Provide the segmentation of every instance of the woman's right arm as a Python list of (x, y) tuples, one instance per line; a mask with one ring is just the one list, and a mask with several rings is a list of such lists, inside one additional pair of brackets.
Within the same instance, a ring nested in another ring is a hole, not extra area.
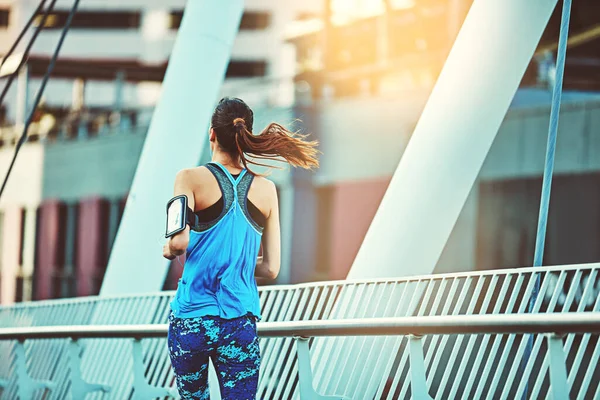
[(280, 228), (278, 204), (277, 192), (274, 183), (270, 182), (269, 189), (271, 191), (270, 196), (271, 210), (266, 220), (265, 227), (262, 238), (263, 252), (263, 257), (258, 259), (255, 272), (255, 277), (273, 280), (278, 276), (280, 269)]

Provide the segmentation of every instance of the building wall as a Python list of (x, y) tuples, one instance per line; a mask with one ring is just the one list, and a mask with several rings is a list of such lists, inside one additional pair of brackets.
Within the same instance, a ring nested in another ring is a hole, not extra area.
[[(42, 201), (42, 190), (43, 168), (45, 154), (43, 145), (39, 143), (31, 143), (22, 147), (16, 160), (5, 190), (0, 199), (0, 241), (0, 303), (9, 304), (18, 299), (31, 299), (35, 249), (35, 243), (37, 231), (36, 220), (36, 211)], [(1, 179), (3, 180), (14, 154), (14, 148), (3, 147), (0, 151), (0, 163)]]
[(315, 187), (308, 184), (298, 184), (296, 181), (294, 185), (293, 218), (293, 224), (291, 256), (291, 264), (290, 279), (291, 283), (311, 281), (320, 279), (323, 280), (328, 279), (323, 275), (319, 275), (317, 264), (317, 255), (319, 227), (317, 226), (318, 199)]
[(312, 119), (322, 152), (321, 165), (315, 177), (315, 185), (328, 185), (338, 182), (363, 180), (390, 176), (395, 169), (408, 143), (411, 134), (429, 95), (427, 91), (417, 91), (400, 96), (388, 96), (345, 99), (318, 103), (312, 112), (317, 115), (316, 122)]
[[(289, 123), (295, 114), (303, 118), (302, 131), (313, 132), (322, 144), (322, 167), (317, 173), (277, 171), (272, 175), (280, 190), (289, 191), (282, 209), (294, 210), (288, 221), (282, 221), (283, 257), (290, 266), (285, 279), (294, 282), (321, 279), (342, 279), (350, 266), (410, 135), (410, 125), (419, 118), (420, 108), (416, 105), (399, 107), (403, 112), (394, 116), (393, 107), (399, 100), (370, 98), (323, 104), (293, 112), (289, 109), (256, 110), (255, 131), (274, 121)], [(0, 211), (13, 207), (27, 210), (27, 221), (35, 221), (36, 210), (39, 205), (40, 224), (25, 224), (31, 244), (37, 236), (38, 272), (41, 265), (71, 264), (71, 269), (81, 265), (87, 271), (97, 270), (106, 251), (96, 245), (102, 241), (110, 248), (143, 143), (144, 129), (137, 132), (126, 132), (83, 140), (63, 141), (45, 145), (34, 143), (23, 147), (9, 185), (0, 205)], [(478, 181), (465, 205), (436, 268), (436, 273), (524, 265), (529, 264), (532, 257), (542, 167), (549, 113), (547, 108), (510, 110), (488, 155)], [(562, 112), (557, 154), (556, 177), (552, 200), (548, 242), (549, 261), (559, 263), (594, 261), (597, 255), (589, 246), (600, 227), (595, 225), (598, 181), (594, 177), (600, 170), (600, 158), (596, 157), (600, 146), (600, 103), (588, 102), (566, 104)], [(96, 241), (76, 241), (74, 232), (82, 232), (81, 217), (98, 226), (107, 213), (110, 221)], [(64, 290), (53, 283), (53, 277), (63, 272), (51, 269), (36, 277), (41, 285), (36, 293), (50, 297)], [(4, 257), (1, 268), (11, 274), (33, 262), (33, 249), (23, 256), (23, 265), (15, 265), (14, 257)], [(0, 167), (5, 170), (13, 149), (5, 149), (0, 154)], [(92, 249), (94, 253), (85, 260), (72, 254)], [(88, 282), (78, 290), (89, 294), (93, 283)], [(21, 248), (34, 248), (26, 240), (22, 240)], [(391, 126), (374, 131), (371, 126)], [(14, 230), (6, 225), (2, 234)], [(9, 217), (11, 227), (17, 219)]]
[[(302, 277), (310, 277), (312, 269), (320, 277), (341, 279), (349, 269), (373, 215), (359, 217), (351, 213), (353, 200), (369, 210), (370, 205), (379, 205), (384, 190), (373, 189), (392, 176), (409, 136), (405, 128), (418, 120), (421, 108), (402, 106), (402, 100), (364, 98), (325, 103), (299, 112), (309, 116), (307, 129), (314, 130), (323, 145), (322, 168), (313, 176), (303, 176), (304, 184), (309, 181), (316, 189), (303, 188), (296, 201), (305, 201), (305, 205), (296, 209), (295, 221), (304, 220), (295, 228), (297, 237), (312, 232), (312, 237), (319, 238), (316, 250), (309, 251), (312, 242), (305, 238), (293, 244), (299, 248), (293, 252), (302, 258)], [(455, 272), (491, 268), (524, 266), (532, 263), (549, 119), (549, 106), (516, 107), (508, 112), (436, 267), (435, 272)], [(600, 230), (596, 223), (594, 207), (597, 187), (593, 178), (583, 178), (600, 170), (600, 103), (590, 100), (583, 102), (566, 102), (561, 109), (555, 168), (555, 181), (559, 188), (553, 190), (549, 230), (548, 246), (552, 248), (547, 262), (569, 263), (599, 261), (594, 251), (596, 241), (592, 233)], [(321, 221), (306, 222), (308, 212), (328, 219), (332, 227), (324, 228)], [(390, 130), (369, 131), (368, 126), (391, 126)], [(404, 113), (398, 117), (393, 111), (395, 106)], [(577, 216), (570, 220), (567, 215), (576, 212)], [(314, 199), (306, 200), (307, 193), (312, 193)], [(503, 187), (507, 181), (517, 183)], [(330, 210), (330, 215), (319, 210)]]
[[(330, 252), (329, 263), (329, 279), (335, 280), (340, 279), (345, 279), (350, 266), (353, 262), (359, 248), (389, 184), (389, 179), (373, 179), (375, 180), (340, 183), (332, 187), (333, 192), (331, 210), (331, 234), (329, 246)], [(401, 259), (393, 262), (401, 263)]]
[[(186, 0), (152, 1), (134, 0), (121, 1), (111, 0), (91, 0), (80, 3), (78, 11), (128, 11), (140, 13), (140, 27), (130, 29), (82, 29), (74, 27), (69, 31), (60, 53), (60, 60), (93, 60), (138, 61), (151, 65), (160, 65), (166, 63), (172, 50), (178, 31), (167, 27), (170, 12), (184, 10)], [(239, 31), (232, 50), (232, 61), (265, 61), (267, 65), (266, 76), (257, 78), (236, 78), (225, 85), (223, 93), (235, 94), (239, 96), (253, 97), (265, 104), (290, 106), (293, 99), (293, 86), (292, 81), (295, 65), (295, 51), (292, 44), (285, 42), (285, 31), (290, 23), (301, 13), (320, 13), (322, 0), (301, 1), (245, 0), (245, 12), (266, 12), (270, 15), (268, 27), (261, 29), (245, 29)], [(38, 0), (0, 0), (0, 8), (10, 8), (10, 24), (7, 29), (0, 28), (0, 54), (6, 52), (23, 26), (37, 6)], [(124, 90), (124, 104), (131, 107), (155, 103), (160, 93), (160, 82), (126, 83)], [(115, 82), (89, 80), (86, 84), (86, 105), (91, 106), (108, 106), (114, 104)], [(73, 79), (52, 79), (46, 89), (45, 100), (50, 104), (56, 106), (71, 104)], [(52, 55), (61, 33), (60, 29), (44, 30), (36, 40), (31, 53), (35, 57), (48, 58)], [(8, 110), (11, 121), (15, 118), (16, 91), (11, 90)], [(54, 10), (69, 11), (73, 2), (68, 0), (58, 0)], [(36, 93), (41, 81), (39, 78), (31, 78), (29, 86), (30, 99)], [(17, 50), (23, 51), (26, 41)]]
[[(4, 193), (0, 199), (0, 210), (9, 205), (28, 206), (36, 207), (40, 203), (42, 196), (42, 183), (44, 171), (45, 153), (43, 145), (39, 143), (33, 143), (23, 146), (21, 149), (15, 163)], [(3, 171), (2, 175), (2, 181), (14, 155), (14, 148), (6, 148), (0, 148), (0, 171)]]
[[(521, 177), (540, 176), (543, 171), (547, 140), (550, 110), (548, 106), (532, 108), (512, 110), (508, 114), (486, 159), (480, 175), (480, 179), (487, 180), (507, 179), (517, 176)], [(600, 151), (600, 102), (596, 101), (563, 103), (560, 114), (555, 169), (556, 174), (583, 173), (600, 169), (600, 159), (597, 155)]]
[[(476, 254), (477, 269), (490, 269), (532, 265), (534, 254), (540, 197), (542, 181), (541, 177), (489, 181), (480, 183), (479, 221), (476, 231), (478, 246)], [(600, 172), (555, 176), (553, 181), (544, 255), (543, 261), (544, 265), (559, 265), (597, 262), (600, 258), (600, 252), (597, 244), (600, 239), (600, 214), (598, 205), (600, 201)]]
[(121, 132), (115, 135), (93, 138), (79, 141), (73, 140), (47, 145), (44, 165), (43, 188), (43, 199), (59, 199), (63, 201), (73, 201), (92, 196), (100, 196), (106, 198), (119, 198), (126, 195), (131, 185), (145, 138), (145, 133), (142, 129), (136, 132)]

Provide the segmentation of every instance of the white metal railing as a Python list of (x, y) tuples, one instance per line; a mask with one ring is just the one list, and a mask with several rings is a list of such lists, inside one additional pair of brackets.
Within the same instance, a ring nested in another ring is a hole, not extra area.
[[(408, 351), (410, 360), (410, 381), (412, 397), (418, 399), (431, 398), (427, 385), (425, 363), (421, 341), (425, 335), (470, 334), (517, 334), (540, 333), (546, 334), (550, 367), (550, 382), (553, 399), (569, 398), (569, 386), (563, 340), (564, 335), (575, 333), (600, 333), (600, 312), (589, 313), (508, 315), (403, 317), (399, 318), (373, 318), (353, 320), (276, 322), (258, 324), (259, 337), (293, 337), (296, 341), (300, 394), (300, 399), (331, 398), (344, 398), (340, 396), (324, 396), (317, 394), (313, 386), (313, 375), (310, 360), (308, 341), (310, 337), (325, 336), (364, 336), (409, 335), (410, 344)], [(158, 387), (148, 384), (145, 375), (145, 365), (141, 340), (145, 338), (165, 338), (168, 331), (168, 324), (150, 324), (152, 325), (51, 326), (27, 328), (0, 328), (0, 340), (17, 340), (14, 364), (19, 398), (30, 399), (34, 391), (40, 388), (55, 389), (53, 382), (36, 381), (27, 372), (27, 358), (23, 345), (26, 340), (67, 339), (69, 360), (71, 396), (75, 399), (84, 398), (88, 393), (97, 391), (110, 392), (110, 386), (86, 382), (81, 375), (81, 350), (78, 340), (85, 339), (132, 338), (133, 374), (133, 398), (140, 399), (167, 396), (178, 397), (173, 387)]]
[[(325, 282), (260, 287), (262, 321), (281, 322), (399, 317), (520, 315), (526, 313), (534, 281), (539, 278), (541, 283), (540, 294), (533, 310), (535, 314), (546, 314), (600, 311), (600, 264), (579, 265), (484, 271), (384, 279)], [(531, 356), (524, 367), (521, 362), (529, 335), (488, 333), (473, 335), (425, 335), (421, 341), (428, 389), (432, 397), (443, 399), (479, 398), (484, 399), (513, 399), (527, 387), (529, 399), (550, 397), (549, 370), (550, 362), (543, 335), (535, 335)], [(314, 373), (313, 383), (317, 392), (361, 399), (403, 399), (411, 396), (409, 351), (413, 342), (405, 335), (371, 336), (317, 336), (310, 340), (310, 358)], [(0, 308), (0, 326), (23, 327), (62, 325), (98, 325), (163, 324), (167, 322), (173, 291), (143, 294), (66, 299), (24, 303)], [(130, 354), (130, 339), (79, 339), (84, 346), (81, 363), (82, 378), (102, 382), (112, 388), (108, 397), (120, 400), (129, 396), (132, 389), (131, 360), (116, 364), (110, 361), (120, 354)], [(299, 394), (298, 367), (294, 340), (290, 337), (262, 337), (261, 342), (262, 358), (258, 392), (258, 399), (297, 398)], [(572, 399), (600, 398), (600, 386), (597, 377), (600, 373), (600, 343), (595, 333), (567, 334), (564, 340), (564, 351), (567, 357), (569, 387)], [(68, 365), (65, 340), (44, 339), (25, 341), (24, 348), (29, 356), (29, 373), (37, 379), (55, 381), (58, 396), (69, 392)], [(167, 351), (162, 338), (142, 340), (148, 384), (160, 387), (172, 385), (173, 377)], [(0, 357), (14, 355), (14, 342), (0, 341)], [(0, 378), (11, 376), (12, 370), (9, 364), (0, 362)], [(12, 381), (5, 391), (10, 399), (16, 396), (16, 387)], [(91, 393), (87, 398), (108, 398)]]

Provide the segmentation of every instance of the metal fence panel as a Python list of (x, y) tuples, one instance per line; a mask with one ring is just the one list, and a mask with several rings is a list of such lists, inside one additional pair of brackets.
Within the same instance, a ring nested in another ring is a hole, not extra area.
[[(488, 271), (369, 281), (344, 281), (262, 287), (260, 291), (263, 321), (281, 321), (406, 316), (525, 313), (535, 279), (541, 279), (541, 288), (534, 312), (600, 311), (600, 264), (585, 265)], [(536, 334), (530, 360), (523, 369), (521, 361), (528, 335), (490, 335), (429, 335), (421, 340), (430, 395), (438, 399), (471, 398), (517, 398), (528, 383), (528, 398), (549, 398), (548, 351), (545, 341)], [(328, 337), (311, 339), (309, 343), (315, 388), (322, 394), (335, 394), (357, 399), (409, 398), (411, 394), (408, 341), (405, 337), (376, 336), (372, 337)], [(31, 326), (97, 324), (166, 324), (173, 291), (132, 296), (79, 298), (25, 303), (0, 308), (1, 326)], [(122, 339), (86, 339), (78, 341), (82, 344), (82, 375), (87, 381), (106, 384), (112, 388), (109, 394), (94, 393), (86, 399), (126, 399), (131, 397), (133, 380), (131, 350), (131, 341)], [(290, 338), (261, 338), (262, 359), (258, 398), (265, 399), (298, 398), (297, 362), (294, 341)], [(563, 343), (572, 398), (594, 398), (600, 392), (600, 343), (596, 334), (573, 335), (566, 336)], [(69, 398), (69, 385), (66, 342), (58, 340), (25, 341), (28, 371), (33, 378), (57, 383), (51, 398)], [(165, 338), (142, 340), (147, 380), (152, 386), (174, 386)], [(0, 357), (8, 362), (0, 363), (0, 378), (9, 381), (2, 393), (2, 398), (11, 399), (16, 397), (14, 362), (15, 343), (0, 342)], [(47, 398), (42, 391), (37, 391), (35, 399)]]

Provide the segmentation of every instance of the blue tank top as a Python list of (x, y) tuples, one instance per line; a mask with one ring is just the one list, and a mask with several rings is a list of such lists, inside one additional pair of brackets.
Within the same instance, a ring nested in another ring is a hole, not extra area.
[(262, 228), (252, 220), (247, 208), (247, 200), (248, 192), (254, 176), (243, 169), (236, 180), (220, 163), (213, 162), (206, 165), (216, 178), (222, 193), (224, 204), (220, 217), (200, 227), (201, 230), (190, 231), (190, 239), (187, 250), (184, 270), (174, 298), (171, 303), (171, 309), (177, 318), (188, 318), (209, 315), (229, 319), (240, 317), (249, 313), (261, 319), (258, 291), (254, 274), (262, 236)]

